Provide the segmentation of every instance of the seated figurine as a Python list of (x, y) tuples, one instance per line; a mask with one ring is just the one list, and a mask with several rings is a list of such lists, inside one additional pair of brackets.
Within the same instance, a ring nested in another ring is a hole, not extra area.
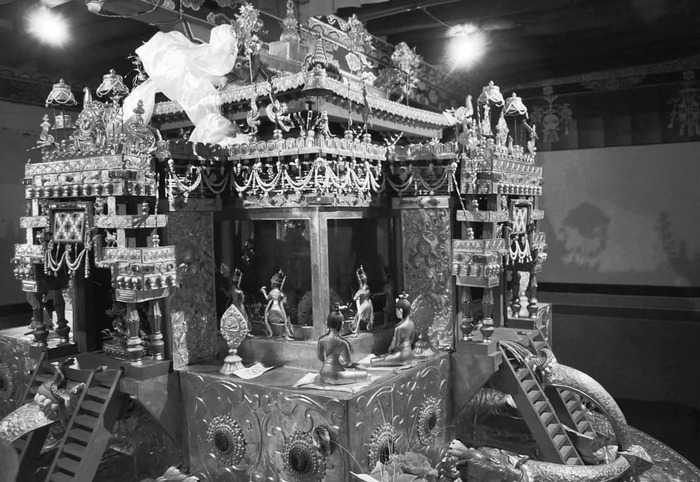
[(415, 327), (413, 322), (410, 317), (411, 305), (408, 300), (408, 296), (404, 291), (396, 300), (396, 317), (401, 320), (395, 327), (393, 338), (387, 354), (377, 357), (371, 359), (371, 366), (398, 366), (410, 363), (413, 358), (413, 353), (412, 344), (414, 339)]
[(336, 304), (333, 312), (330, 313), (327, 319), (328, 332), (319, 338), (317, 346), (317, 355), (319, 359), (323, 364), (320, 371), (320, 379), (323, 384), (340, 385), (350, 384), (361, 381), (367, 378), (367, 372), (351, 368), (352, 365), (350, 344), (344, 337), (340, 335), (339, 331), (344, 319), (338, 304)]

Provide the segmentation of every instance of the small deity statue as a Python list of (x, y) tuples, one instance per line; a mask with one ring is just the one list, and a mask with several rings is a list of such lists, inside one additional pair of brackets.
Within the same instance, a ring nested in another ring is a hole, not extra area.
[(483, 117), (480, 124), (481, 132), (482, 136), (492, 136), (493, 134), (491, 127), (491, 119), (490, 108), (488, 104), (483, 105)]
[(539, 139), (538, 135), (536, 131), (536, 123), (531, 126), (525, 122), (523, 122), (523, 126), (525, 127), (529, 134), (529, 139), (527, 142), (527, 148), (530, 155), (535, 155), (536, 149), (535, 142)]
[(240, 286), (242, 279), (242, 274), (241, 269), (235, 268), (232, 278), (232, 285), (230, 289), (230, 303), (236, 306), (245, 319), (248, 329), (248, 336), (252, 336), (252, 326), (245, 307), (245, 295)]
[(367, 277), (362, 265), (356, 272), (359, 287), (353, 298), (356, 305), (356, 313), (351, 330), (354, 335), (359, 331), (359, 329), (361, 322), (365, 321), (367, 332), (372, 329), (374, 321), (374, 313), (371, 298), (372, 293), (367, 283)]
[(270, 323), (277, 323), (284, 324), (285, 330), (285, 335), (287, 339), (292, 339), (293, 328), (285, 310), (285, 306), (286, 297), (282, 291), (286, 277), (281, 269), (271, 278), (271, 289), (268, 295), (266, 291), (266, 287), (262, 286), (261, 291), (268, 302), (266, 307), (264, 316), (265, 330), (268, 337), (272, 337), (272, 331)]
[[(231, 271), (228, 265), (224, 263), (221, 263), (215, 275), (216, 297), (216, 303), (217, 317), (221, 316), (231, 303), (232, 285)], [(116, 242), (116, 233), (114, 236)]]
[(384, 267), (384, 272), (385, 282), (382, 288), (382, 291), (374, 294), (374, 296), (381, 296), (385, 298), (384, 313), (384, 324), (386, 325), (389, 321), (393, 319), (395, 308), (394, 286), (392, 276), (388, 267)]
[(401, 320), (394, 329), (394, 335), (387, 354), (377, 357), (371, 359), (371, 366), (400, 366), (411, 362), (413, 358), (413, 352), (412, 345), (415, 333), (415, 326), (410, 317), (411, 305), (405, 292), (402, 292), (396, 300), (396, 317)]
[(320, 379), (322, 383), (333, 385), (342, 385), (355, 383), (363, 380), (367, 378), (367, 372), (352, 368), (351, 350), (349, 342), (339, 333), (340, 328), (344, 320), (339, 304), (336, 303), (334, 309), (329, 315), (327, 319), (328, 332), (319, 338), (317, 346), (317, 355), (319, 359), (323, 364), (320, 371)]
[(509, 130), (505, 118), (502, 114), (497, 122), (496, 129), (496, 142), (498, 146), (502, 147), (506, 147), (509, 136)]

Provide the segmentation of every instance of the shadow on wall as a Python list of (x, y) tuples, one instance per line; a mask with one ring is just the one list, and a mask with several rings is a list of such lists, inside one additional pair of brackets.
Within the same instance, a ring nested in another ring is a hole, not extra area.
[(599, 267), (601, 253), (606, 249), (610, 219), (600, 208), (585, 201), (570, 211), (564, 219), (558, 232), (559, 238), (565, 249), (565, 254), (561, 260), (565, 263), (594, 269)]
[(664, 211), (659, 214), (657, 225), (662, 243), (664, 254), (670, 265), (681, 274), (687, 278), (690, 286), (700, 286), (700, 254), (696, 253), (691, 257), (688, 251), (688, 247), (686, 241), (678, 241), (673, 232), (668, 211)]

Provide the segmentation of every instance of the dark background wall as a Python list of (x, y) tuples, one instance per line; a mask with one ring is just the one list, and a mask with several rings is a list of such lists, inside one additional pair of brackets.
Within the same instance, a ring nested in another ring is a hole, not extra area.
[(34, 146), (42, 129), (38, 126), (42, 121), (42, 116), (49, 110), (38, 107), (4, 101), (0, 101), (0, 193), (0, 287), (0, 307), (24, 303), (26, 298), (21, 290), (19, 281), (14, 279), (10, 259), (14, 254), (14, 244), (24, 242), (24, 233), (19, 228), (20, 217), (25, 215), (24, 189), (22, 185), (25, 164), (29, 156), (26, 150)]

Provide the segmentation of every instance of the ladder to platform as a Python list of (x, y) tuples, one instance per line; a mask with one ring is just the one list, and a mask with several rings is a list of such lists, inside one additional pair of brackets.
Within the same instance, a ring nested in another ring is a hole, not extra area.
[[(585, 412), (580, 395), (570, 390), (563, 388), (551, 387), (547, 387), (545, 391), (559, 418), (567, 427), (583, 435), (588, 438), (593, 439), (597, 435)], [(546, 348), (551, 351), (551, 347), (544, 336), (540, 329), (536, 329), (534, 333), (529, 333), (528, 336), (531, 346), (535, 349), (536, 353), (540, 354), (542, 349)]]
[(519, 363), (513, 355), (500, 345), (499, 349), (504, 358), (501, 369), (510, 394), (539, 447), (545, 461), (559, 464), (574, 465), (582, 465), (583, 462), (557, 415), (544, 390), (537, 380), (534, 374), (526, 365)]
[(110, 432), (107, 426), (106, 414), (119, 391), (118, 386), (122, 374), (122, 370), (107, 370), (99, 372), (94, 372), (83, 391), (50, 467), (45, 482), (92, 481), (98, 468), (110, 437)]

